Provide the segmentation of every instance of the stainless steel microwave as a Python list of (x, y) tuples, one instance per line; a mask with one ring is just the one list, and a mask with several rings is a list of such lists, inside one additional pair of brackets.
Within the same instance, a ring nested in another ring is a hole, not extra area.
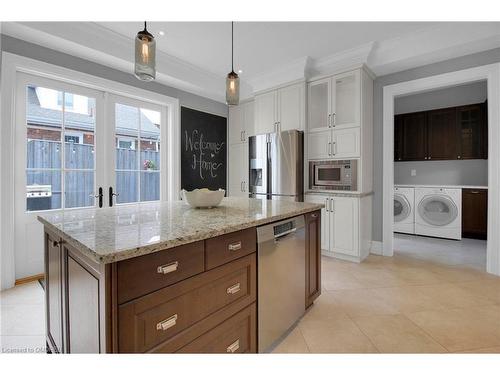
[(312, 190), (340, 190), (357, 191), (357, 160), (328, 160), (326, 161), (309, 161), (309, 188)]

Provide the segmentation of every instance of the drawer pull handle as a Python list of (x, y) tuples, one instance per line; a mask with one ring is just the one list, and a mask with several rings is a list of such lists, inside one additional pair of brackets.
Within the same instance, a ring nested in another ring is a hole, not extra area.
[(178, 269), (178, 265), (179, 265), (178, 261), (176, 261), (165, 265), (159, 266), (157, 269), (157, 273), (163, 274), (167, 274), (175, 271)]
[(237, 339), (237, 340), (227, 347), (227, 353), (232, 353), (236, 352), (239, 348), (239, 339)]
[(161, 330), (163, 331), (167, 330), (172, 327), (176, 325), (176, 321), (178, 317), (178, 315), (176, 314), (172, 316), (158, 323), (157, 322), (156, 328), (157, 330)]
[(239, 242), (232, 243), (228, 245), (228, 249), (231, 251), (241, 250), (240, 249), (242, 248), (242, 244), (241, 241), (237, 241)]
[(232, 286), (227, 288), (226, 292), (228, 293), (226, 294), (234, 294), (239, 292), (241, 288), (240, 287), (240, 283), (237, 283)]

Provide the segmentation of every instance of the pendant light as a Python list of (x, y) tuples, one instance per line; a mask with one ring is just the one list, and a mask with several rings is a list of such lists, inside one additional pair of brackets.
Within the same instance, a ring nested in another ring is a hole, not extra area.
[(232, 44), (231, 51), (231, 61), (232, 59), (231, 65), (232, 71), (227, 75), (226, 82), (226, 101), (227, 105), (239, 105), (239, 79), (238, 75), (234, 71), (234, 21), (231, 24), (232, 33), (231, 40)]
[(156, 56), (155, 58), (156, 43), (153, 35), (147, 31), (146, 22), (144, 22), (144, 30), (139, 31), (135, 39), (135, 76), (139, 79), (145, 81), (151, 81), (155, 79), (156, 73)]

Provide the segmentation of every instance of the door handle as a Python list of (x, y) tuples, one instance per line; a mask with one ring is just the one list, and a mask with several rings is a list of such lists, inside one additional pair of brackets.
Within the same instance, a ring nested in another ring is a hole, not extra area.
[(102, 187), (99, 187), (98, 189), (98, 193), (97, 195), (91, 194), (88, 196), (98, 199), (98, 207), (101, 208), (102, 208), (103, 204), (103, 191)]
[(113, 205), (113, 197), (118, 197), (119, 195), (119, 193), (114, 193), (113, 191), (113, 187), (109, 187), (109, 207), (112, 207)]

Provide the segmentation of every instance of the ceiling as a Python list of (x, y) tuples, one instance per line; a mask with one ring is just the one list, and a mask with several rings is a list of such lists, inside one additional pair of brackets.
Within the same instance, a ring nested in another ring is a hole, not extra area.
[[(409, 22), (240, 22), (234, 24), (235, 52), (235, 68), (243, 71), (242, 77), (253, 77), (287, 64), (304, 56), (308, 56), (313, 59), (318, 59), (374, 41), (407, 35), (418, 30), (436, 25), (438, 23)], [(217, 74), (227, 74), (231, 67), (231, 22), (150, 22), (148, 28), (156, 37), (158, 49), (189, 63)], [(105, 22), (101, 25), (131, 39), (143, 26), (141, 22)], [(159, 36), (160, 31), (164, 32), (165, 36)]]
[[(235, 71), (241, 70), (241, 98), (249, 97), (255, 92), (284, 83), (319, 75), (330, 74), (364, 64), (377, 76), (383, 75), (486, 50), (500, 47), (500, 22), (327, 22), (236, 22), (234, 28), (235, 46)], [(150, 22), (147, 27), (157, 38), (157, 81), (161, 83), (222, 102), (225, 100), (225, 75), (230, 71), (231, 55), (231, 22)], [(143, 22), (4, 22), (1, 29), (3, 33), (127, 72), (133, 72), (134, 51), (133, 38), (143, 27)]]

